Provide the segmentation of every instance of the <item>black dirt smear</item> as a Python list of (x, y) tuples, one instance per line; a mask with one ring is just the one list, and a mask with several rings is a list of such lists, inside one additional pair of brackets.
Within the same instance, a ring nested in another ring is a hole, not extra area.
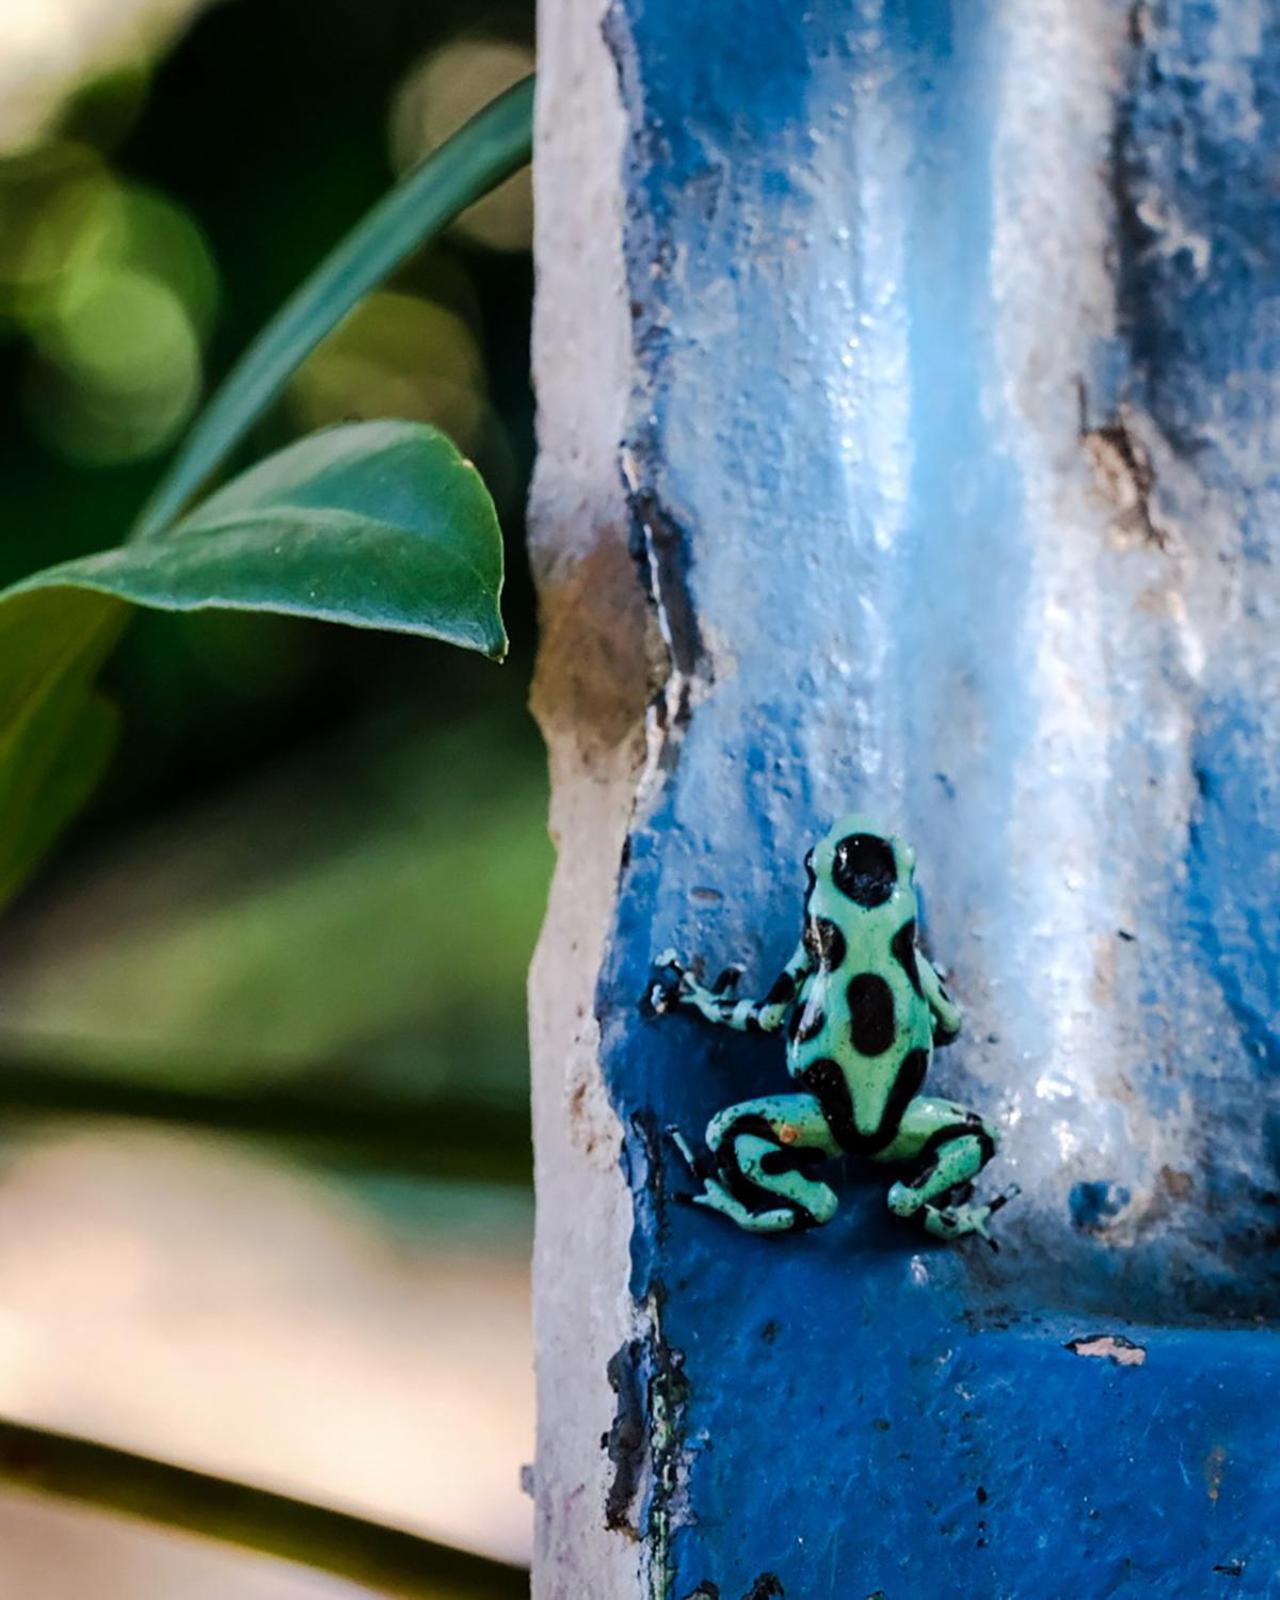
[(639, 1534), (632, 1512), (641, 1486), (647, 1448), (647, 1435), (641, 1376), (644, 1351), (641, 1340), (632, 1340), (622, 1346), (609, 1360), (606, 1370), (608, 1381), (618, 1400), (613, 1422), (601, 1442), (615, 1471), (606, 1493), (605, 1521), (608, 1529), (625, 1532), (635, 1539)]

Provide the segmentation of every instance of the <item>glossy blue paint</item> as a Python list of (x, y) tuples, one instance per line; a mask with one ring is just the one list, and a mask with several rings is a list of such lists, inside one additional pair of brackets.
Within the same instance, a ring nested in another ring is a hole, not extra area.
[[(675, 1598), (783, 1593), (791, 1600), (912, 1600), (924, 1596), (1280, 1596), (1280, 1341), (1267, 1325), (1280, 1300), (1277, 1049), (1280, 990), (1280, 668), (1275, 654), (1280, 233), (1273, 176), (1280, 97), (1280, 26), (1250, 6), (950, 6), (940, 0), (779, 6), (771, 0), (617, 0), (609, 29), (632, 127), (627, 240), (639, 376), (626, 448), (637, 545), (647, 564), (671, 659), (599, 998), (606, 1077), (628, 1135), (624, 1159), (636, 1206), (632, 1285), (643, 1331), (630, 1356), (649, 1407), (647, 1472), (623, 1513), (650, 1542), (652, 1594)], [(1003, 1118), (1010, 1134), (991, 1184), (1018, 1177), (1025, 1196), (1000, 1217), (1004, 1252), (930, 1246), (884, 1214), (884, 1174), (848, 1171), (836, 1222), (802, 1238), (757, 1239), (671, 1201), (687, 1182), (662, 1131), (676, 1123), (693, 1139), (726, 1102), (783, 1085), (781, 1047), (639, 1012), (653, 954), (665, 946), (748, 967), (743, 992), (763, 993), (798, 932), (804, 848), (841, 809), (873, 810), (917, 841), (933, 951), (952, 968), (970, 1023), (930, 1081)]]

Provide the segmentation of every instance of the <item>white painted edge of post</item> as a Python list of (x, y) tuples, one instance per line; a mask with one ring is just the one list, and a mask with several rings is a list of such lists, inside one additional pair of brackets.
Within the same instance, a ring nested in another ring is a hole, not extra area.
[(647, 612), (627, 543), (627, 514), (618, 459), (632, 377), (630, 323), (623, 257), (625, 119), (614, 64), (603, 36), (604, 0), (541, 0), (535, 151), (535, 303), (533, 365), (538, 401), (539, 456), (530, 500), (530, 551), (540, 599), (542, 641), (532, 703), (548, 744), (551, 775), (551, 832), (559, 853), (548, 910), (529, 979), (537, 1220), (534, 1254), (534, 1306), (538, 1418), (533, 1487), (536, 1509), (533, 1593), (537, 1600), (628, 1600), (643, 1593), (643, 1546), (632, 1533), (605, 1527), (611, 1465), (602, 1443), (617, 1402), (605, 1372), (609, 1360), (635, 1333), (628, 1283), (633, 1204), (619, 1165), (622, 1133), (602, 1079), (594, 995), (614, 909), (620, 861), (644, 756)]

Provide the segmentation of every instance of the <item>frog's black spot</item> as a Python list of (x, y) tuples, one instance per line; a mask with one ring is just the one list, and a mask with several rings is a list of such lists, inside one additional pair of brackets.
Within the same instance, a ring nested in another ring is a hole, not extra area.
[(850, 1037), (855, 1049), (864, 1056), (873, 1057), (881, 1055), (891, 1047), (896, 1036), (895, 1011), (892, 991), (883, 977), (870, 972), (858, 974), (850, 980), (846, 991), (850, 1015)]
[(805, 946), (811, 958), (819, 965), (828, 970), (834, 970), (840, 966), (845, 958), (847, 948), (844, 936), (836, 924), (828, 919), (819, 917), (810, 919), (806, 926), (804, 938)]
[(923, 998), (923, 993), (919, 972), (916, 947), (916, 924), (914, 919), (910, 919), (902, 925), (891, 941), (891, 953), (903, 968), (917, 995)]
[(844, 1074), (836, 1061), (828, 1057), (821, 1057), (806, 1066), (798, 1075), (798, 1080), (818, 1101), (832, 1135), (844, 1149), (851, 1150), (861, 1147), (863, 1141), (856, 1124), (849, 1088)]
[(995, 1142), (982, 1116), (975, 1111), (966, 1111), (960, 1120), (935, 1131), (920, 1150), (917, 1160), (927, 1164), (930, 1172), (935, 1165), (938, 1153), (944, 1145), (965, 1137), (974, 1137), (978, 1142), (984, 1167), (994, 1157), (996, 1150)]
[(883, 904), (892, 896), (897, 880), (897, 865), (892, 846), (883, 838), (868, 834), (852, 834), (841, 840), (835, 847), (832, 874), (833, 883), (845, 896), (861, 907), (871, 909)]
[(802, 1008), (797, 1007), (790, 1020), (789, 1033), (792, 1042), (805, 1043), (815, 1038), (825, 1025), (826, 1019), (821, 1007), (810, 1004)]
[(779, 1148), (762, 1155), (759, 1165), (762, 1171), (773, 1176), (797, 1170), (808, 1178), (816, 1178), (817, 1168), (823, 1163), (824, 1155), (821, 1150), (801, 1147)]
[(904, 1057), (887, 1099), (879, 1126), (875, 1132), (862, 1140), (861, 1148), (869, 1153), (875, 1153), (889, 1145), (898, 1133), (905, 1110), (923, 1086), (930, 1060), (929, 1052), (921, 1047), (912, 1050)]
[(784, 970), (775, 981), (766, 995), (764, 1005), (772, 1005), (789, 1003), (795, 994), (795, 981), (791, 973)]

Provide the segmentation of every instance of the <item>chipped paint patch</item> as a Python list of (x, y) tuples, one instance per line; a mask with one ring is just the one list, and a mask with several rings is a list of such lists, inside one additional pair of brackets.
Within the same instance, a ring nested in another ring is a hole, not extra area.
[[(1169, 546), (1169, 529), (1159, 518), (1154, 507), (1156, 476), (1150, 453), (1138, 435), (1131, 407), (1121, 407), (1105, 423), (1089, 427), (1081, 416), (1080, 443), (1093, 470), (1096, 485), (1113, 511), (1113, 531), (1122, 544), (1135, 538), (1164, 550)], [(1082, 393), (1082, 413), (1086, 403)]]
[(1106, 1359), (1119, 1366), (1142, 1366), (1146, 1360), (1146, 1349), (1123, 1335), (1091, 1335), (1068, 1341), (1064, 1347), (1078, 1356)]

